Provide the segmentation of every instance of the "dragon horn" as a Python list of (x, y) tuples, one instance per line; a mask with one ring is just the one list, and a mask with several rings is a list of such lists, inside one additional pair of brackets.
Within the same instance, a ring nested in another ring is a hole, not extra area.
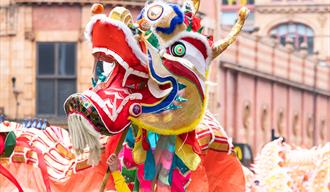
[(191, 0), (193, 3), (195, 9), (195, 13), (193, 14), (196, 14), (198, 12), (200, 4), (200, 0)]
[(213, 55), (213, 59), (220, 55), (225, 49), (235, 41), (240, 31), (241, 31), (245, 21), (249, 12), (249, 11), (246, 7), (242, 7), (239, 12), (239, 17), (237, 21), (233, 27), (230, 32), (225, 38), (225, 39), (215, 42), (212, 48)]

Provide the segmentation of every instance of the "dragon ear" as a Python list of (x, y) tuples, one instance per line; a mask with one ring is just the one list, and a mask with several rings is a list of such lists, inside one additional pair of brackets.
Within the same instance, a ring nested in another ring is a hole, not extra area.
[(94, 4), (93, 4), (91, 8), (91, 12), (94, 14), (102, 14), (104, 11), (104, 6), (102, 4), (96, 3)]

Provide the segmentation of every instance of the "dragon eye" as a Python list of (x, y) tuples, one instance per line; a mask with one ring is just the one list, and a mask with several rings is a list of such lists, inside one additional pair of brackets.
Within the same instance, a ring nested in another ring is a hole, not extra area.
[(179, 57), (183, 57), (184, 56), (186, 52), (186, 48), (184, 44), (180, 42), (177, 42), (173, 44), (171, 48), (171, 51), (172, 55)]
[(148, 19), (151, 19), (149, 20), (154, 21), (158, 19), (162, 16), (164, 9), (161, 5), (155, 5), (151, 7), (148, 10), (147, 15)]

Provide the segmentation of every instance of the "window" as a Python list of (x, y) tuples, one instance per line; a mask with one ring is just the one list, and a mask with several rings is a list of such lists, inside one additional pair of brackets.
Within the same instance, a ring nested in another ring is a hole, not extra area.
[(278, 39), (279, 42), (283, 45), (284, 45), (288, 42), (292, 42), (295, 49), (298, 50), (303, 49), (301, 48), (306, 48), (309, 54), (313, 54), (314, 40), (314, 33), (312, 29), (308, 26), (304, 24), (298, 23), (284, 23), (275, 27), (270, 31), (270, 35)]
[(37, 45), (37, 62), (38, 66), (37, 73), (37, 115), (56, 116), (64, 116), (63, 104), (66, 98), (71, 94), (76, 92), (76, 43), (70, 43), (38, 42)]

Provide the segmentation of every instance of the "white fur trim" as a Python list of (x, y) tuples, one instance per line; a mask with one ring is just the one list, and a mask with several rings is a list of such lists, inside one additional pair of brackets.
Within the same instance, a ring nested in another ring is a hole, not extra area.
[(129, 66), (119, 55), (112, 51), (106, 48), (99, 48), (95, 47), (97, 48), (93, 48), (92, 52), (93, 54), (97, 52), (101, 52), (107, 55), (114, 57), (117, 62), (125, 69), (125, 73), (123, 81), (122, 86), (124, 86), (129, 75), (133, 74), (134, 75), (145, 78), (148, 78), (148, 74), (135, 70), (134, 69), (129, 67)]
[(132, 49), (132, 50), (136, 56), (141, 62), (144, 65), (146, 65), (147, 61), (147, 57), (146, 56), (141, 50), (137, 42), (128, 26), (121, 22), (107, 17), (105, 14), (97, 14), (96, 16), (95, 14), (87, 24), (85, 29), (85, 33), (84, 34), (86, 39), (90, 42), (92, 42), (92, 37), (91, 37), (93, 29), (94, 24), (98, 21), (105, 23), (107, 23), (115, 26), (119, 28), (124, 32), (126, 39), (126, 41), (128, 44)]

